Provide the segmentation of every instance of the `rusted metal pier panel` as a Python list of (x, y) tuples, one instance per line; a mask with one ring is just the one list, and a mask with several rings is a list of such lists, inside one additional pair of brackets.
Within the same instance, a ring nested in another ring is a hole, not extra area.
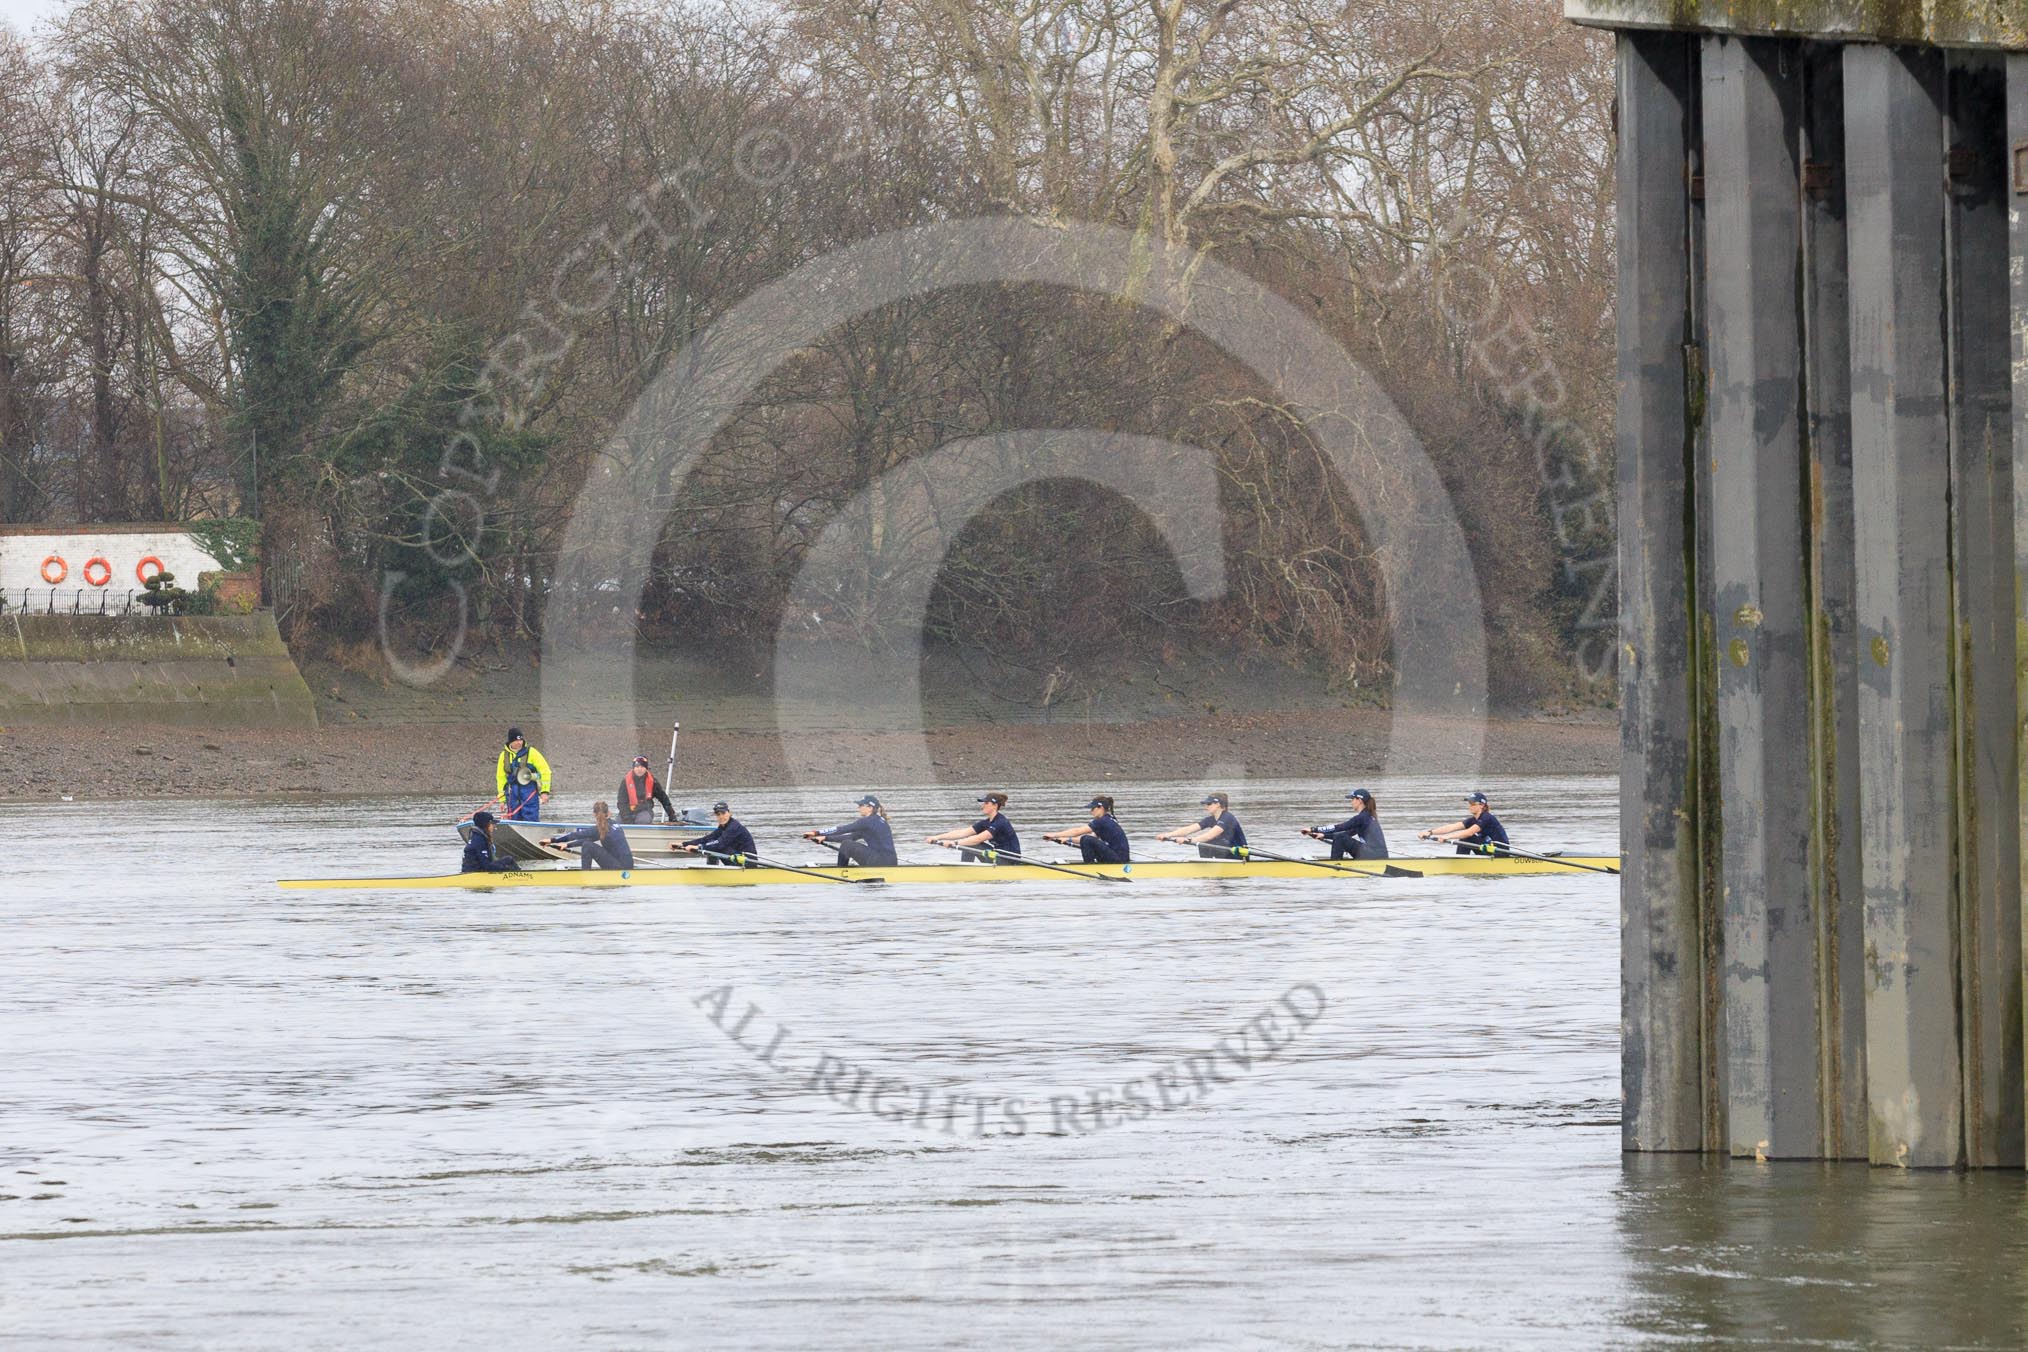
[(1673, 33), (1622, 37), (1618, 79), (1619, 292), (1641, 302), (1619, 307), (1618, 449), (1621, 519), (1644, 522), (1642, 531), (1620, 531), (1623, 732), (1622, 825), (1625, 877), (1622, 924), (1624, 1145), (1632, 1151), (1681, 1151), (1705, 1148), (1704, 983), (1700, 910), (1698, 766), (1692, 747), (1695, 679), (1692, 455), (1696, 412), (1687, 371), (1696, 359), (1691, 335), (1689, 145), (1693, 40)]
[(1816, 924), (1824, 1154), (1831, 1159), (1867, 1157), (1864, 1018), (1865, 951), (1859, 823), (1856, 565), (1854, 540), (1842, 61), (1838, 47), (1799, 43), (1795, 58), (1801, 77), (1802, 316), (1804, 352), (1808, 621), (1811, 702), (1811, 907)]
[(1957, 52), (1946, 55), (1947, 179), (1946, 256), (1949, 314), (1951, 558), (1956, 785), (1959, 1017), (1963, 1060), (1965, 1156), (1974, 1167), (2022, 1166), (2021, 898), (2014, 619), (2013, 473), (2005, 66), (1998, 54)]
[(1704, 175), (1712, 561), (1719, 654), (1717, 700), (1723, 897), (1723, 1014), (1728, 1148), (1735, 1156), (1817, 1158), (1825, 1152), (1817, 928), (1813, 912), (1811, 759), (1797, 754), (1813, 733), (1806, 591), (1801, 280), (1800, 65), (1790, 44), (1709, 36), (1702, 40)]
[[(2028, 487), (2028, 162), (2021, 147), (2028, 147), (2028, 55), (2010, 54), (2005, 59), (2007, 107), (2006, 134), (2009, 156), (2006, 172), (2011, 205), (2009, 270), (2011, 309), (2011, 417), (2013, 465), (2016, 487)], [(2011, 592), (2015, 608), (2015, 687), (2017, 694), (2028, 687), (2028, 492), (2016, 491), (2013, 503), (2013, 532), (2015, 563)], [(2028, 802), (2028, 720), (2017, 710), (2015, 741), (2017, 802)], [(2028, 815), (2018, 816), (2017, 861), (2028, 859)], [(2022, 923), (2028, 928), (2028, 913)]]
[(1942, 55), (1862, 44), (1844, 50), (1849, 221), (1848, 225), (1858, 600), (1862, 642), (1860, 737), (1862, 847), (1870, 979), (1865, 999), (1871, 1159), (1919, 1167), (1963, 1162), (1962, 1051), (1957, 1026), (1949, 497), (1950, 481), (1943, 250), (1937, 247), (1945, 215)]
[(1966, 6), (1704, 5), (1680, 0), (1567, 0), (1574, 18), (1620, 30), (1620, 435), (1625, 775), (1622, 788), (1625, 1143), (1630, 1150), (1704, 1149), (1758, 1157), (1857, 1157), (1908, 1167), (2023, 1164), (2023, 678), (2028, 656), (2028, 513), (2014, 487), (2016, 457), (2028, 452), (2028, 202), (2028, 60), (2001, 50), (2028, 37)]

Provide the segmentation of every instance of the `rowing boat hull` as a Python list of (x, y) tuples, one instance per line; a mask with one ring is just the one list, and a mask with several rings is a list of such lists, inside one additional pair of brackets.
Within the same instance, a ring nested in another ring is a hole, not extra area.
[(1618, 857), (1570, 856), (1551, 861), (1506, 857), (1445, 856), (1356, 864), (1343, 871), (1314, 864), (1273, 861), (1158, 861), (1125, 866), (1068, 864), (1046, 869), (1028, 865), (918, 864), (881, 868), (814, 867), (806, 873), (777, 868), (738, 868), (698, 865), (647, 866), (624, 871), (542, 868), (512, 873), (481, 873), (410, 877), (303, 879), (280, 881), (286, 889), (318, 890), (558, 887), (744, 886), (774, 884), (823, 885), (827, 880), (880, 879), (890, 884), (956, 884), (1071, 881), (1067, 873), (1138, 880), (1237, 881), (1266, 878), (1349, 882), (1380, 876), (1383, 867), (1434, 877), (1605, 876), (1593, 870), (1618, 870)]

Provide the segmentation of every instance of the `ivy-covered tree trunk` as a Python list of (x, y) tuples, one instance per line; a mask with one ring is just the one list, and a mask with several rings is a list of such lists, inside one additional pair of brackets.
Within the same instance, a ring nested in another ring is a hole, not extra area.
[(242, 452), (247, 500), (262, 522), (262, 555), (272, 566), (302, 557), (312, 546), (303, 533), (315, 530), (313, 509), (321, 488), (316, 447), (319, 425), (345, 372), (365, 347), (352, 301), (329, 258), (319, 226), (319, 209), (292, 180), (286, 147), (261, 143), (254, 114), (235, 100), (222, 109), (234, 147), (237, 250), (224, 292), (237, 385), (232, 427)]
[(217, 295), (226, 366), (213, 393), (225, 411), (243, 513), (257, 513), (263, 523), (262, 555), (268, 578), (298, 562), (312, 572), (305, 550), (328, 535), (331, 477), (322, 467), (323, 427), (348, 371), (369, 345), (358, 302), (373, 274), (358, 252), (364, 181), (373, 155), (392, 153), (395, 143), (378, 124), (400, 108), (378, 85), (389, 54), (371, 47), (372, 28), (346, 0), (171, 0), (147, 5), (106, 0), (75, 34), (77, 67), (110, 98), (144, 109), (167, 157), (188, 175), (184, 187), (205, 214), (186, 221), (187, 246)]

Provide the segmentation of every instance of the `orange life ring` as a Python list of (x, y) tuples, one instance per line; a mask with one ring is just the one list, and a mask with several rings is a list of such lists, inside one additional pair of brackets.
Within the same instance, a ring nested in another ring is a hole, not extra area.
[[(61, 583), (67, 577), (68, 569), (66, 561), (59, 556), (51, 555), (42, 560), (41, 575), (46, 584), (53, 586)], [(55, 571), (52, 577), (52, 566)]]
[(145, 586), (148, 580), (148, 576), (145, 572), (149, 565), (153, 565), (156, 573), (161, 573), (167, 571), (160, 559), (154, 556), (146, 556), (137, 563), (135, 574), (138, 581)]
[[(110, 564), (103, 556), (91, 558), (83, 567), (80, 574), (87, 585), (96, 588), (104, 588), (110, 581), (113, 572)], [(93, 575), (96, 568), (97, 576)]]

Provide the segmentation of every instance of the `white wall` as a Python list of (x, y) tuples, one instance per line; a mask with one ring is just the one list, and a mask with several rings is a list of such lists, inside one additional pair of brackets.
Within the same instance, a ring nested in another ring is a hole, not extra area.
[(60, 606), (71, 601), (80, 588), (95, 602), (101, 589), (90, 586), (84, 579), (85, 564), (95, 557), (105, 558), (113, 574), (103, 589), (115, 599), (124, 599), (127, 592), (142, 589), (135, 570), (141, 560), (151, 556), (160, 560), (166, 571), (175, 574), (177, 585), (195, 591), (200, 572), (219, 571), (221, 564), (197, 545), (187, 533), (171, 530), (139, 532), (93, 532), (89, 527), (70, 534), (10, 534), (0, 527), (0, 593), (5, 595), (10, 606), (21, 606), (23, 589), (27, 588), (30, 606), (47, 605), (51, 586), (40, 576), (43, 559), (55, 554), (68, 564), (68, 576), (54, 588)]

